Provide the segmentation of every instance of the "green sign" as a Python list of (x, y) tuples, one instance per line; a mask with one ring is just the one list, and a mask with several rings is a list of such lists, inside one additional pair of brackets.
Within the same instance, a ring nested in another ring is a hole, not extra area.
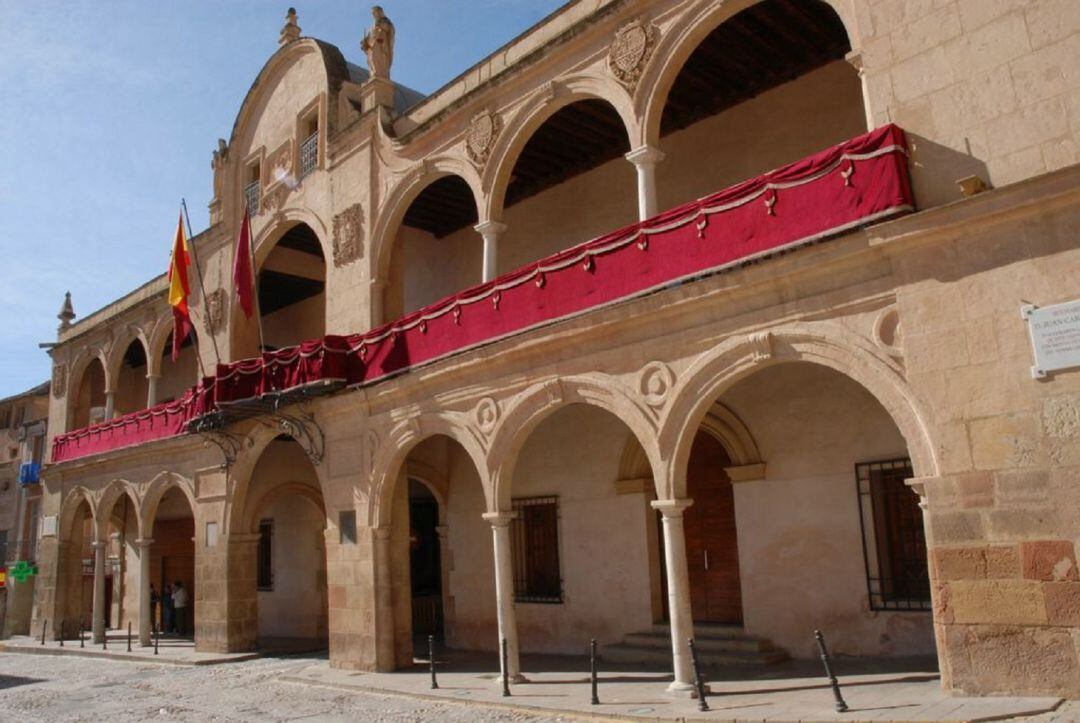
[(25, 561), (18, 561), (15, 565), (9, 568), (9, 574), (12, 579), (20, 583), (26, 582), (30, 577), (34, 576), (38, 573), (38, 569), (36, 565), (32, 565)]

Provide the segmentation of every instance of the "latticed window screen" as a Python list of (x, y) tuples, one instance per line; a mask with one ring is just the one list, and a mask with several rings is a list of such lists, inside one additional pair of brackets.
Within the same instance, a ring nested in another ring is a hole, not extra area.
[(316, 169), (318, 161), (318, 132), (316, 131), (301, 143), (300, 150), (300, 179), (304, 178)]
[(511, 533), (513, 553), (514, 583), (515, 600), (521, 602), (562, 603), (558, 532), (558, 497), (534, 497), (514, 499), (511, 507), (517, 514), (511, 524)]
[(273, 576), (273, 533), (274, 529), (273, 520), (268, 519), (260, 521), (259, 527), (259, 537), (257, 553), (257, 589), (262, 590), (273, 590), (274, 583)]
[(856, 464), (856, 478), (870, 608), (876, 610), (929, 610), (931, 606), (926, 544), (923, 517), (918, 495), (904, 483), (913, 475), (910, 458)]
[(250, 183), (244, 187), (244, 196), (249, 215), (254, 216), (259, 213), (259, 206), (261, 198), (261, 191), (260, 182), (256, 180)]

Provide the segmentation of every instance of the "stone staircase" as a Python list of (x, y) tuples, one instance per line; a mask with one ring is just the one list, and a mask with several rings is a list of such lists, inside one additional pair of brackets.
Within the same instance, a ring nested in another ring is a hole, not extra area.
[[(774, 646), (768, 639), (748, 636), (741, 626), (697, 623), (695, 627), (695, 644), (700, 664), (707, 667), (735, 665), (767, 665), (785, 661), (790, 657), (787, 652)], [(668, 624), (657, 624), (648, 630), (627, 635), (622, 642), (602, 648), (602, 658), (609, 662), (645, 664), (661, 666), (671, 664), (671, 634)]]

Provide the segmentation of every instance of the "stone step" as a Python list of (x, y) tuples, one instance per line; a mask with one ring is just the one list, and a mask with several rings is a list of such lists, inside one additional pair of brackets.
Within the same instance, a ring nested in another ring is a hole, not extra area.
[[(700, 638), (735, 638), (748, 637), (742, 625), (713, 623), (695, 623), (694, 627), (695, 639)], [(650, 631), (670, 636), (670, 626), (665, 623), (657, 623), (652, 626)]]
[[(774, 650), (772, 643), (765, 639), (750, 637), (718, 637), (704, 636), (698, 631), (695, 637), (695, 645), (699, 651), (734, 652), (762, 652)], [(638, 647), (649, 647), (667, 650), (671, 649), (671, 639), (669, 631), (653, 631), (634, 633), (626, 636), (622, 642), (627, 645)]]
[[(601, 654), (602, 660), (617, 663), (654, 665), (659, 667), (670, 666), (672, 658), (671, 650), (651, 647), (641, 647), (623, 643), (603, 647)], [(725, 652), (699, 649), (699, 663), (705, 667), (716, 667), (734, 665), (768, 665), (785, 661), (788, 657), (786, 653), (777, 649), (762, 652), (743, 651)]]

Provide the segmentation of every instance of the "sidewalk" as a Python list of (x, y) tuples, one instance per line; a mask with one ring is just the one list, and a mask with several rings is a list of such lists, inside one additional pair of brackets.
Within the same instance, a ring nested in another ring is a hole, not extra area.
[(809, 661), (796, 661), (763, 668), (730, 668), (710, 674), (709, 712), (699, 712), (697, 700), (672, 697), (664, 693), (671, 676), (659, 670), (644, 671), (639, 667), (603, 665), (599, 678), (599, 705), (591, 705), (587, 659), (561, 656), (524, 656), (522, 663), (529, 682), (511, 686), (512, 697), (502, 697), (497, 678), (498, 663), (494, 656), (452, 651), (436, 655), (439, 689), (431, 690), (427, 661), (418, 659), (414, 670), (391, 673), (365, 673), (331, 669), (325, 660), (300, 666), (281, 678), (287, 682), (469, 704), (474, 703), (576, 718), (663, 720), (844, 721), (906, 721), (913, 720), (976, 721), (999, 720), (1051, 712), (1062, 702), (1060, 698), (977, 698), (953, 697), (943, 693), (933, 660), (840, 660), (835, 663), (849, 711), (843, 714), (835, 712), (832, 692), (819, 667)]
[(137, 632), (133, 636), (131, 653), (127, 652), (127, 631), (109, 630), (107, 636), (107, 649), (103, 649), (101, 644), (91, 644), (91, 634), (86, 633), (83, 648), (78, 639), (65, 641), (62, 647), (58, 641), (47, 640), (43, 646), (40, 638), (17, 636), (0, 642), (0, 652), (54, 655), (70, 655), (118, 660), (192, 666), (222, 664), (254, 659), (259, 653), (212, 653), (196, 652), (193, 641), (174, 637), (160, 637), (157, 656), (153, 647), (143, 647), (139, 645)]

